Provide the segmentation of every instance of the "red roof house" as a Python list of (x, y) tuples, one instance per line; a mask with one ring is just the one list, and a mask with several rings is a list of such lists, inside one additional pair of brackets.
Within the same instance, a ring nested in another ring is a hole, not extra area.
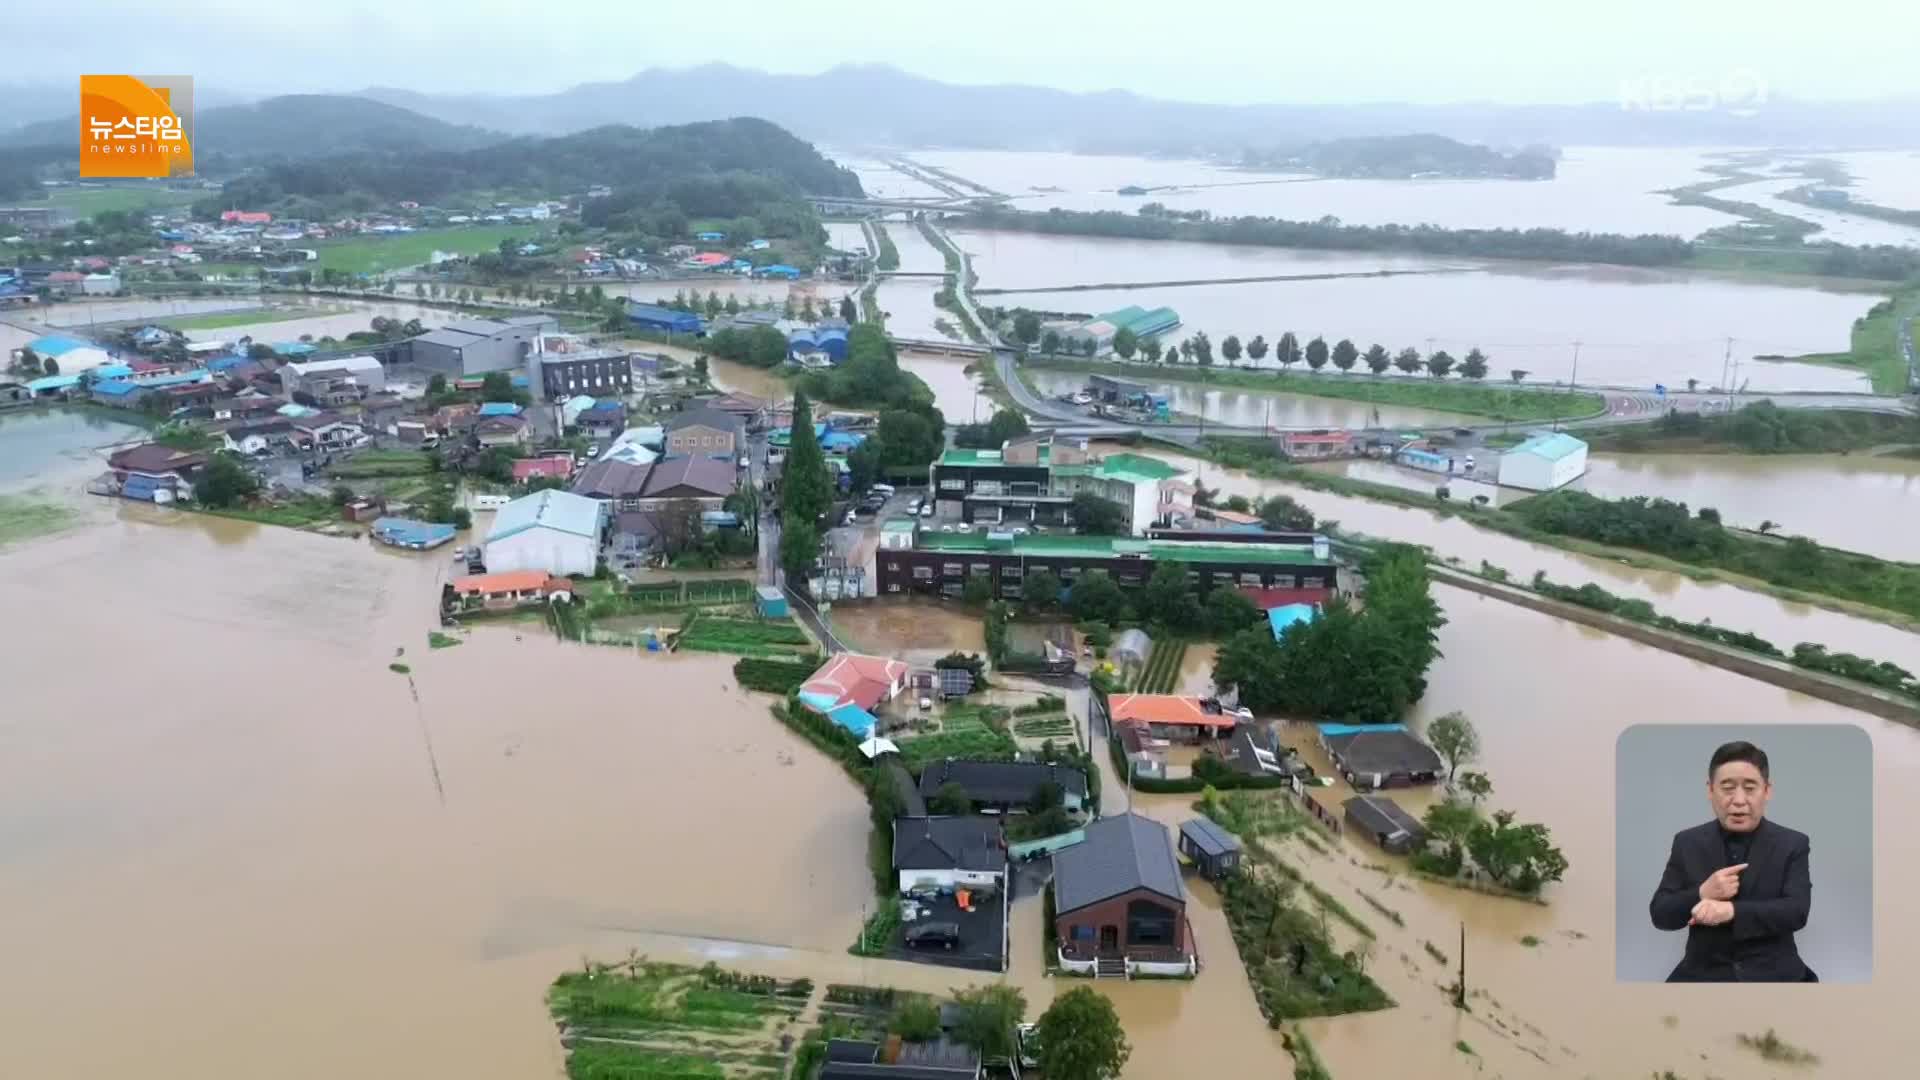
[(235, 210), (222, 211), (221, 218), (223, 222), (242, 224), (269, 224), (272, 220), (272, 214), (268, 212), (252, 212)]
[(850, 703), (870, 712), (880, 703), (891, 699), (904, 688), (909, 669), (903, 660), (848, 653), (839, 653), (830, 658), (799, 688), (803, 698), (825, 711)]
[(515, 461), (512, 468), (512, 476), (515, 483), (525, 483), (537, 477), (546, 477), (565, 480), (572, 474), (573, 462), (569, 455), (559, 454), (532, 458), (520, 459)]
[(1238, 719), (1218, 705), (1193, 696), (1158, 694), (1113, 695), (1109, 702), (1111, 720), (1116, 727), (1139, 726), (1155, 738), (1223, 738), (1231, 734)]

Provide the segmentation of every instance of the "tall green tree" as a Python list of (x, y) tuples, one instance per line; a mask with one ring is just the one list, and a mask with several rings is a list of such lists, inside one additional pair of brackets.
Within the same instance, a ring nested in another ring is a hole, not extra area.
[(1223, 586), (1216, 586), (1209, 591), (1203, 606), (1204, 621), (1208, 631), (1220, 639), (1228, 638), (1241, 631), (1255, 626), (1262, 621), (1263, 611), (1239, 589)]
[(204, 506), (217, 509), (231, 507), (254, 497), (259, 492), (259, 483), (256, 477), (231, 454), (223, 452), (214, 454), (194, 481), (194, 499)]
[(1350, 339), (1343, 338), (1335, 344), (1332, 350), (1331, 359), (1334, 366), (1342, 372), (1348, 372), (1354, 367), (1359, 355), (1357, 347)]
[(1077, 620), (1113, 623), (1121, 620), (1128, 606), (1126, 595), (1119, 585), (1103, 572), (1089, 572), (1078, 575), (1069, 592), (1068, 609)]
[(1312, 511), (1288, 495), (1276, 494), (1260, 499), (1256, 512), (1266, 528), (1275, 531), (1310, 531), (1316, 526), (1315, 516)]
[(1191, 345), (1193, 358), (1199, 366), (1207, 367), (1213, 364), (1213, 347), (1210, 337), (1203, 331), (1198, 331), (1188, 340)]
[[(813, 425), (811, 403), (804, 390), (798, 390), (793, 398), (793, 423), (790, 446), (781, 477), (782, 492), (781, 515), (783, 527), (790, 530), (803, 525), (811, 531), (831, 506), (833, 486)], [(813, 540), (817, 552), (818, 536)]]
[(1436, 718), (1427, 726), (1426, 739), (1448, 763), (1448, 780), (1451, 784), (1459, 765), (1473, 761), (1478, 756), (1480, 749), (1479, 737), (1476, 729), (1464, 712), (1452, 711)]
[(1377, 343), (1371, 345), (1365, 354), (1364, 360), (1370, 372), (1376, 375), (1382, 374), (1388, 369), (1392, 362), (1387, 350), (1381, 345)]
[(790, 581), (804, 581), (809, 575), (821, 552), (821, 540), (819, 532), (811, 520), (783, 524), (780, 542), (779, 556), (782, 567)]
[(481, 390), (482, 399), (486, 402), (511, 402), (514, 398), (514, 392), (509, 373), (502, 371), (493, 371), (483, 376)]
[(1201, 606), (1189, 587), (1183, 563), (1161, 562), (1156, 564), (1141, 592), (1140, 605), (1142, 613), (1152, 620), (1181, 631), (1198, 629), (1202, 621)]
[(1467, 846), (1475, 861), (1495, 882), (1528, 893), (1536, 893), (1545, 883), (1561, 880), (1568, 865), (1565, 855), (1552, 844), (1549, 828), (1540, 824), (1515, 824), (1512, 811), (1495, 811), (1490, 822), (1483, 821), (1474, 827), (1468, 837)]
[(839, 303), (838, 310), (839, 318), (850, 326), (857, 321), (857, 308), (853, 299), (850, 295), (842, 298)]
[(1221, 344), (1221, 354), (1230, 366), (1236, 366), (1242, 354), (1242, 343), (1237, 335), (1228, 335)]
[(1084, 535), (1117, 536), (1129, 535), (1132, 531), (1131, 520), (1126, 508), (1119, 503), (1104, 498), (1091, 492), (1082, 491), (1076, 494), (1071, 502), (1070, 513), (1077, 530)]
[(1057, 354), (1060, 348), (1062, 341), (1061, 337), (1057, 331), (1048, 328), (1040, 336), (1040, 347), (1043, 354), (1050, 356)]
[(1040, 1070), (1050, 1080), (1109, 1080), (1119, 1077), (1132, 1052), (1111, 1000), (1087, 987), (1078, 987), (1058, 996), (1037, 1021)]
[(1282, 334), (1275, 347), (1275, 354), (1276, 362), (1285, 370), (1302, 359), (1301, 349), (1297, 338), (1293, 332), (1287, 331)]
[(1459, 774), (1458, 783), (1460, 789), (1466, 793), (1475, 807), (1485, 798), (1490, 795), (1493, 787), (1490, 777), (1486, 773), (1478, 771), (1467, 771)]
[(1163, 345), (1158, 339), (1149, 338), (1141, 345), (1141, 350), (1144, 357), (1149, 363), (1159, 363), (1163, 354)]
[(1031, 346), (1041, 341), (1042, 333), (1041, 320), (1035, 312), (1022, 309), (1016, 312), (1013, 319), (1014, 337), (1024, 345)]
[(1394, 358), (1394, 366), (1404, 373), (1413, 374), (1419, 371), (1422, 366), (1420, 354), (1416, 349), (1409, 347), (1400, 351)]
[(1472, 347), (1460, 363), (1460, 371), (1462, 376), (1467, 379), (1478, 380), (1484, 379), (1488, 372), (1488, 359), (1478, 347)]
[(1059, 577), (1050, 570), (1043, 568), (1030, 571), (1021, 582), (1023, 602), (1029, 611), (1042, 611), (1051, 609), (1058, 603), (1062, 585)]
[(1246, 345), (1246, 352), (1253, 364), (1257, 366), (1269, 352), (1269, 346), (1263, 335), (1255, 335)]
[(1446, 350), (1439, 350), (1430, 355), (1426, 360), (1426, 367), (1430, 375), (1436, 378), (1443, 378), (1448, 375), (1455, 363), (1454, 359)]
[(1010, 1058), (1014, 1051), (1013, 1037), (1016, 1027), (1026, 1018), (1027, 1002), (1019, 988), (1004, 984), (991, 984), (970, 989), (954, 991), (952, 996), (958, 1006), (959, 1018), (954, 1034), (956, 1040), (976, 1050), (984, 1060)]
[(1113, 352), (1124, 360), (1131, 360), (1138, 350), (1139, 340), (1135, 332), (1130, 328), (1122, 327), (1114, 335), (1112, 345)]
[(1329, 358), (1329, 348), (1323, 337), (1317, 335), (1309, 341), (1305, 349), (1305, 360), (1311, 371), (1318, 372), (1325, 366)]

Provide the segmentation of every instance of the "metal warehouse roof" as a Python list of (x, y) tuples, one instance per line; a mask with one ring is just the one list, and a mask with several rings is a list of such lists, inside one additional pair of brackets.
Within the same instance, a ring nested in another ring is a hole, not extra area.
[(1529, 454), (1549, 460), (1557, 460), (1587, 449), (1588, 445), (1584, 441), (1563, 432), (1535, 434), (1510, 450), (1508, 454)]
[(553, 488), (513, 500), (497, 512), (486, 542), (491, 543), (535, 527), (545, 527), (593, 539), (598, 539), (603, 505), (592, 499)]
[(1262, 563), (1298, 565), (1327, 565), (1331, 559), (1314, 557), (1312, 547), (1249, 543), (1216, 545), (1109, 537), (1038, 535), (1012, 536), (994, 533), (946, 533), (921, 530), (917, 544), (918, 549), (959, 554), (1000, 552), (1040, 557), (1087, 558), (1111, 558), (1133, 556), (1145, 560), (1184, 562)]

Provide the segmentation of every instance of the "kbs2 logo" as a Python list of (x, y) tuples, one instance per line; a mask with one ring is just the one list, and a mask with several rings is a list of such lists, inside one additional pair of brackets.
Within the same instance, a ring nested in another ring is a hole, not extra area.
[(81, 75), (80, 80), (80, 176), (84, 178), (166, 178), (193, 176), (192, 125), (192, 84), (190, 76)]

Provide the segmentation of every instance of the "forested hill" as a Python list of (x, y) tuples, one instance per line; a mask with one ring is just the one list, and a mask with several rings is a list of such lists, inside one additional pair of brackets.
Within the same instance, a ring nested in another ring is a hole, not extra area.
[[(285, 95), (253, 103), (198, 110), (194, 119), (194, 149), (198, 170), (218, 172), (223, 164), (234, 165), (269, 158), (299, 158), (359, 151), (466, 150), (500, 142), (509, 136), (479, 128), (449, 123), (396, 106), (360, 97), (337, 95)], [(0, 146), (56, 145), (71, 150), (77, 139), (78, 117), (27, 125), (0, 138)]]
[(1535, 147), (1509, 154), (1438, 135), (1425, 134), (1337, 139), (1313, 144), (1298, 151), (1264, 155), (1249, 153), (1247, 165), (1298, 166), (1329, 177), (1400, 178), (1429, 175), (1457, 178), (1488, 177), (1523, 179), (1549, 179), (1555, 175), (1556, 160), (1551, 150)]
[(228, 182), (221, 195), (196, 206), (196, 212), (239, 206), (320, 213), (404, 200), (447, 204), (472, 191), (529, 197), (575, 194), (598, 184), (613, 188), (613, 198), (592, 200), (597, 216), (640, 208), (664, 209), (695, 217), (738, 217), (773, 201), (794, 203), (805, 194), (860, 196), (863, 192), (857, 178), (775, 124), (752, 118), (733, 119), (643, 130), (619, 124), (553, 138), (519, 138), (474, 150), (448, 151), (427, 149), (347, 153), (276, 164)]

